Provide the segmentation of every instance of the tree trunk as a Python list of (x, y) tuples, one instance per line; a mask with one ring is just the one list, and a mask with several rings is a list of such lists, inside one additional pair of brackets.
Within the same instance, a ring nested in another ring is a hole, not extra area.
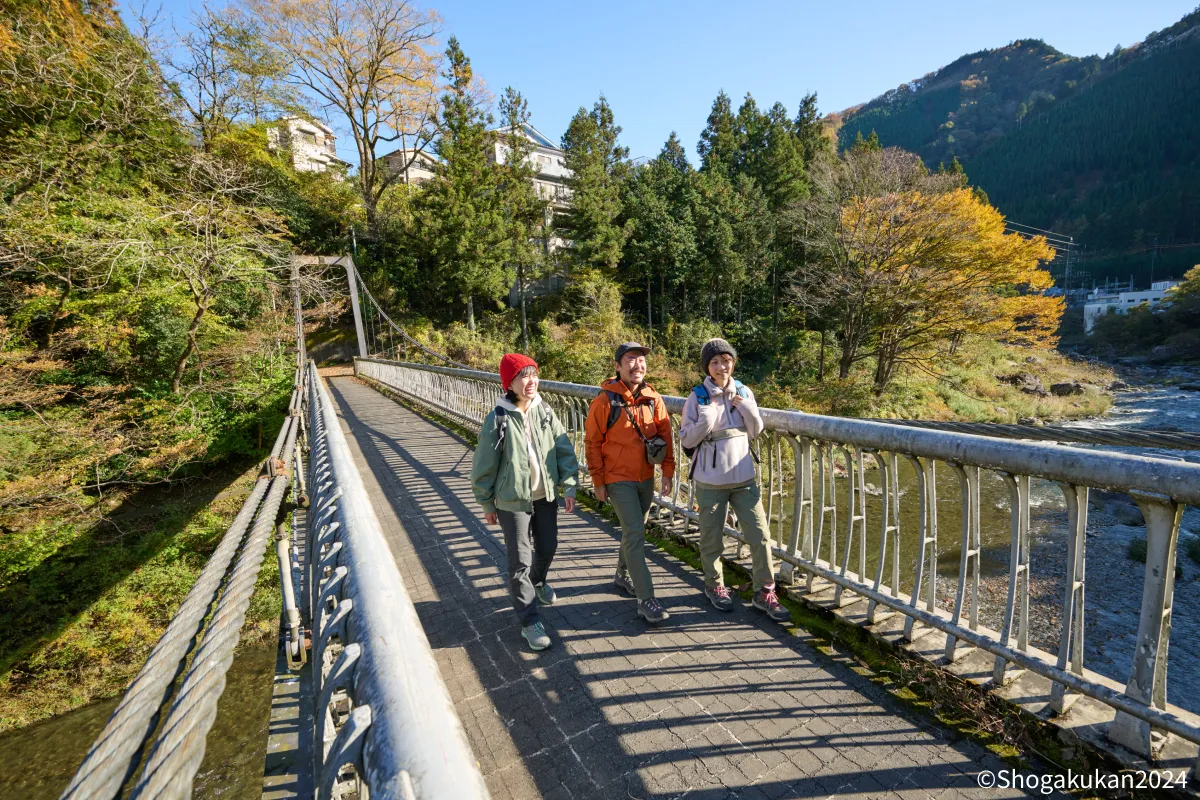
[(530, 353), (529, 346), (528, 327), (526, 305), (526, 296), (524, 276), (524, 264), (519, 260), (517, 265), (518, 287), (520, 301), (522, 334), (522, 347), (525, 354)]
[(665, 277), (660, 274), (660, 322), (661, 328), (665, 334), (667, 324), (666, 313)]
[(197, 309), (190, 323), (187, 333), (187, 343), (184, 350), (176, 364), (172, 380), (172, 392), (176, 394), (180, 391), (182, 376), (188, 360), (197, 348), (197, 332), (203, 316), (207, 311), (207, 299), (197, 304)]
[(827, 333), (826, 329), (822, 328), (819, 355), (819, 372), (818, 381), (823, 383), (825, 364), (825, 357)]
[(649, 337), (649, 345), (653, 348), (653, 319), (652, 308), (651, 285), (651, 277), (649, 273), (647, 275), (647, 317)]
[(475, 317), (473, 302), (473, 297), (468, 295), (467, 302), (467, 312), (468, 316), (467, 321), (469, 330), (474, 332), (476, 328)]

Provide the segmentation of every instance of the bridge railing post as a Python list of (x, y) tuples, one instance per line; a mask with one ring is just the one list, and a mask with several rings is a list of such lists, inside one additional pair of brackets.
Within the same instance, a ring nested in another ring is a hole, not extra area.
[[(1144, 754), (1156, 752), (1165, 731), (1200, 745), (1200, 717), (1166, 703), (1165, 682), (1175, 554), (1182, 506), (1200, 504), (1200, 465), (982, 435), (883, 422), (838, 418), (761, 408), (766, 430), (762, 478), (772, 516), (781, 530), (774, 548), (784, 582), (798, 583), (797, 571), (805, 573), (804, 586), (814, 601), (837, 607), (865, 601), (867, 624), (888, 625), (896, 613), (903, 615), (903, 639), (910, 642), (933, 630), (946, 634), (945, 661), (957, 661), (978, 650), (989, 655), (993, 685), (1001, 686), (1031, 672), (1052, 681), (1050, 707), (1066, 714), (1075, 698), (1087, 696), (1117, 713), (1109, 735)], [(1084, 563), (1088, 486), (1123, 492), (1135, 497), (1147, 519), (1149, 544), (1137, 654), (1123, 694), (1083, 666)], [(1030, 500), (1034, 482), (1060, 485), (1065, 500), (1067, 542), (1063, 618), (1057, 657), (1030, 645), (1031, 519)], [(359, 358), (356, 371), (421, 405), (477, 429), (499, 391), (499, 377), (489, 372)], [(953, 598), (939, 599), (939, 476), (952, 474), (959, 484), (958, 521), (961, 525)], [(582, 421), (598, 387), (541, 380), (541, 392), (561, 412), (583, 464)], [(986, 608), (981, 586), (985, 540), (994, 549), (1004, 540), (1009, 561), (1004, 607)], [(671, 495), (654, 497), (666, 522), (695, 520), (685, 456), (677, 449), (677, 483)], [(990, 521), (986, 538), (980, 488), (986, 479), (1008, 487), (1008, 512), (1003, 532)], [(910, 564), (899, 562), (901, 504), (914, 509), (916, 557)], [(785, 438), (792, 448), (794, 467), (788, 475), (775, 451)], [(912, 486), (901, 490), (900, 457), (912, 467)], [(675, 421), (682, 410), (683, 398), (663, 398)], [(790, 494), (792, 520), (785, 542), (783, 500)], [(874, 488), (864, 479), (867, 466), (879, 472), (882, 488)], [(1002, 620), (997, 631), (984, 626), (985, 611)], [(463, 405), (455, 400), (469, 384), (474, 402)], [(725, 534), (740, 545), (742, 534), (728, 525)], [(868, 560), (877, 557), (871, 581), (866, 576)], [(847, 537), (839, 548), (839, 519)], [(939, 462), (953, 471), (940, 473)]]

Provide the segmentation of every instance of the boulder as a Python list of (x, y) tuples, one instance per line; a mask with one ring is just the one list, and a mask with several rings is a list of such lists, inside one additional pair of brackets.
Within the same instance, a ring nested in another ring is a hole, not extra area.
[(1187, 391), (1200, 391), (1200, 383), (1180, 383), (1177, 388)]
[(1017, 422), (1022, 425), (1045, 426), (1045, 422), (1039, 418), (1035, 417), (1021, 417)]
[(1069, 382), (1057, 383), (1050, 385), (1050, 392), (1056, 396), (1069, 396), (1081, 394), (1085, 391), (1082, 383), (1075, 381)]
[(1026, 371), (1022, 371), (1011, 375), (1003, 376), (998, 376), (998, 380), (1004, 383), (1015, 386), (1022, 392), (1042, 396), (1047, 396), (1048, 394), (1038, 377)]
[(1129, 383), (1119, 380), (1115, 380), (1107, 387), (1109, 391), (1124, 391), (1130, 389)]
[(1025, 358), (1025, 362), (1029, 364), (1036, 365), (1040, 365), (1045, 363), (1043, 359), (1039, 357), (1031, 355)]

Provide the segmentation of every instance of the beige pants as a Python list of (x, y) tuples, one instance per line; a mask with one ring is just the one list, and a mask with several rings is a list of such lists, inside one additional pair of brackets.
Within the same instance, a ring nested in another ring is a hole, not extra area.
[(746, 483), (732, 486), (715, 486), (695, 481), (695, 498), (699, 507), (700, 546), (701, 558), (706, 587), (724, 586), (721, 558), (724, 548), (724, 527), (728, 508), (731, 504), (737, 517), (739, 527), (750, 549), (753, 567), (753, 584), (756, 592), (774, 582), (773, 560), (770, 549), (769, 524), (762, 506), (760, 489), (755, 479)]

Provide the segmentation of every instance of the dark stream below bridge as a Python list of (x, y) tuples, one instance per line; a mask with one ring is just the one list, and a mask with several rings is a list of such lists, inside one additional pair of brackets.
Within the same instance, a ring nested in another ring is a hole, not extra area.
[[(213, 729), (208, 737), (205, 755), (195, 781), (193, 797), (197, 800), (259, 797), (261, 790), (277, 647), (271, 643), (247, 646), (238, 651), (231, 666)], [(95, 703), (27, 727), (0, 735), (0, 798), (7, 800), (54, 800), (59, 797), (119, 701), (119, 697)]]
[[(276, 649), (268, 644), (243, 648), (235, 658), (196, 782), (194, 798), (256, 798), (261, 790)], [(1143, 565), (1127, 558), (1128, 541), (1144, 535), (1144, 528), (1110, 509), (1093, 507), (1089, 514), (1087, 621), (1085, 666), (1123, 682), (1127, 676), (1140, 609)], [(118, 701), (112, 698), (0, 736), (0, 796), (26, 800), (53, 800), (59, 796)], [(1066, 511), (1061, 491), (1051, 482), (1034, 480), (1031, 486), (1031, 644), (1056, 652), (1062, 592), (1062, 570), (1066, 555)], [(1200, 714), (1200, 610), (1200, 566), (1183, 553), (1189, 539), (1200, 533), (1200, 513), (1189, 508), (1184, 518), (1179, 558), (1184, 578), (1177, 579), (1167, 700)], [(981, 618), (988, 627), (1000, 628), (1007, 588), (1008, 555), (1011, 529), (1008, 491), (1000, 476), (985, 472), (981, 484), (981, 527), (984, 555), (982, 562)], [(1168, 387), (1119, 393), (1112, 410), (1102, 419), (1077, 422), (1077, 426), (1133, 430), (1172, 427), (1180, 431), (1200, 432), (1200, 394)], [(959, 480), (950, 468), (939, 464), (939, 605), (951, 609), (958, 566), (961, 529)], [(901, 582), (903, 591), (910, 591), (917, 558), (915, 472), (901, 459)], [(874, 577), (879, 542), (879, 497), (868, 497), (867, 577)], [(1128, 448), (1133, 453), (1200, 462), (1200, 453)], [(839, 480), (839, 561), (845, 544), (845, 480)], [(868, 483), (880, 484), (878, 470), (867, 471)], [(856, 571), (857, 551), (853, 553), (850, 570)], [(826, 543), (820, 557), (829, 557)]]

